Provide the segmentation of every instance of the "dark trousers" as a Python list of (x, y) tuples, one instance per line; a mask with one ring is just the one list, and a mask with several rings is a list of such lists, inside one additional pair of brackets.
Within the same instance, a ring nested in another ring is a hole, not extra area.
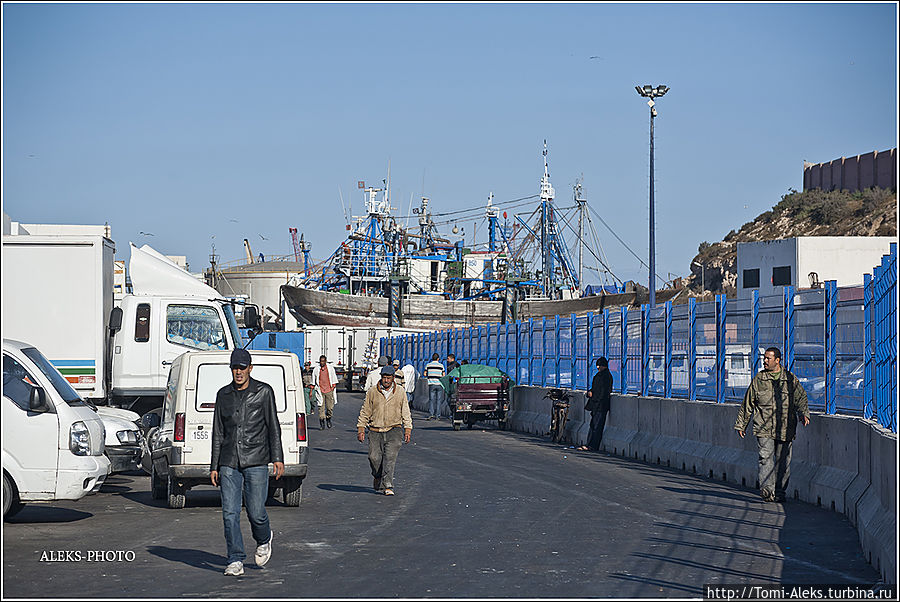
[(588, 448), (594, 451), (599, 451), (600, 445), (607, 416), (609, 412), (609, 408), (590, 411), (591, 415), (590, 430), (588, 440)]

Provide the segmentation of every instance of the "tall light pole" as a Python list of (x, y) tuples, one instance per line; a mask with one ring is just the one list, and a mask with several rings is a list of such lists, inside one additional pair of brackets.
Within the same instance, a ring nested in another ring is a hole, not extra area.
[(669, 89), (666, 85), (660, 85), (654, 88), (650, 85), (634, 87), (640, 96), (649, 98), (648, 105), (650, 109), (650, 177), (649, 210), (650, 215), (649, 238), (650, 255), (649, 262), (649, 303), (651, 307), (655, 307), (655, 216), (654, 193), (654, 119), (657, 115), (654, 98), (662, 97)]

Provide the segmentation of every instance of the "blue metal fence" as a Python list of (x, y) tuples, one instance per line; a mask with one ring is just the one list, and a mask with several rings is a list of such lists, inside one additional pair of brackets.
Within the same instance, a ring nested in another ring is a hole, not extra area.
[(601, 355), (608, 358), (615, 392), (723, 402), (741, 400), (754, 374), (760, 370), (763, 350), (774, 345), (782, 350), (784, 365), (801, 379), (813, 410), (871, 418), (896, 433), (897, 429), (897, 249), (895, 242), (861, 287), (837, 287), (834, 281), (826, 282), (823, 288), (797, 291), (786, 286), (782, 295), (760, 298), (755, 291), (750, 299), (729, 299), (719, 294), (714, 301), (698, 303), (692, 298), (684, 305), (632, 308), (622, 307), (582, 316), (558, 316), (381, 339), (381, 353), (413, 363), (420, 372), (435, 352), (443, 359), (450, 353), (469, 362), (499, 367), (520, 384), (588, 389), (594, 368), (593, 360)]

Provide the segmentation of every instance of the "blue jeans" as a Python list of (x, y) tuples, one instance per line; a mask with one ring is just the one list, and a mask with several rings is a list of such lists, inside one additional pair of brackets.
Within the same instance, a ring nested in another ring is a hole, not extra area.
[(265, 503), (268, 493), (268, 465), (238, 469), (222, 465), (219, 469), (224, 527), (227, 550), (228, 563), (239, 561), (243, 562), (246, 558), (240, 524), (242, 498), (246, 508), (253, 538), (260, 545), (269, 542), (272, 535), (268, 516), (265, 507)]
[(440, 406), (443, 395), (443, 387), (439, 385), (429, 385), (429, 417), (435, 417), (440, 416)]

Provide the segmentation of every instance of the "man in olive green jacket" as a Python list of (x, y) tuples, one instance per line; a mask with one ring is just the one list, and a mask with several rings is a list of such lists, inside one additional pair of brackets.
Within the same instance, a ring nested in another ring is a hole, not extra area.
[(752, 413), (753, 417), (753, 432), (757, 438), (759, 449), (759, 484), (763, 501), (784, 502), (790, 473), (791, 443), (795, 437), (798, 418), (806, 427), (810, 420), (807, 395), (797, 377), (781, 367), (781, 351), (775, 347), (769, 347), (764, 354), (764, 370), (754, 377), (744, 396), (734, 427), (743, 438)]

